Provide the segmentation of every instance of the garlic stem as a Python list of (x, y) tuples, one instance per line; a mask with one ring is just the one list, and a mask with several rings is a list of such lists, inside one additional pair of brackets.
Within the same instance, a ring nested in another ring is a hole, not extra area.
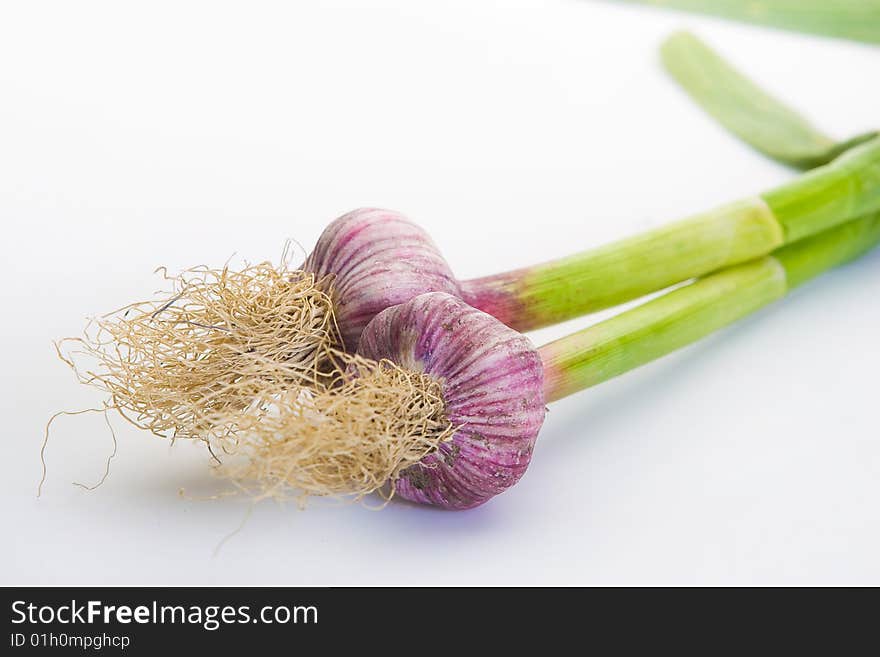
[(694, 342), (784, 296), (793, 288), (830, 269), (856, 258), (880, 242), (880, 213), (875, 213), (782, 249), (772, 255), (713, 274), (591, 327), (541, 347), (539, 352), (545, 365), (545, 401), (550, 402), (617, 376)]
[(849, 151), (827, 165), (818, 168), (764, 194), (735, 202), (627, 239), (558, 260), (462, 283), (462, 296), (470, 305), (491, 314), (518, 331), (530, 330), (624, 303), (680, 282), (766, 255), (778, 248), (880, 209), (880, 136)]

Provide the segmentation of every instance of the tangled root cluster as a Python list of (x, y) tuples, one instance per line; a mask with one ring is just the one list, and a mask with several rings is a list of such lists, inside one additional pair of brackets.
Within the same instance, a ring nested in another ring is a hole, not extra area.
[[(75, 369), (80, 381), (105, 391), (110, 396), (110, 405), (136, 426), (161, 436), (223, 442), (237, 433), (235, 418), (268, 390), (312, 385), (322, 376), (338, 338), (327, 282), (305, 273), (263, 263), (237, 271), (194, 268), (170, 279), (174, 290), (160, 299), (138, 302), (91, 321), (82, 338), (69, 338), (59, 343), (59, 355)], [(67, 357), (60, 353), (64, 342), (75, 344)], [(84, 370), (81, 360), (88, 360)]]
[(379, 490), (393, 496), (394, 484), (401, 472), (435, 450), (441, 442), (451, 439), (455, 429), (447, 419), (440, 381), (424, 374), (403, 368), (389, 361), (377, 361), (339, 353), (337, 363), (348, 363), (331, 384), (297, 391), (279, 391), (257, 405), (265, 410), (251, 422), (242, 421), (237, 452), (245, 458), (242, 464), (226, 469), (237, 481), (257, 483), (259, 496), (285, 497), (291, 494), (360, 498)]
[[(174, 289), (160, 299), (135, 303), (91, 321), (83, 336), (60, 341), (58, 354), (73, 368), (81, 382), (102, 389), (109, 397), (108, 405), (137, 427), (167, 438), (204, 440), (213, 456), (225, 454), (220, 470), (256, 496), (297, 497), (315, 495), (359, 498), (380, 490), (392, 495), (397, 476), (454, 435), (454, 429), (446, 418), (440, 381), (386, 361), (378, 362), (340, 352), (328, 279), (318, 280), (312, 275), (264, 263), (238, 270), (194, 268), (168, 279)], [(75, 345), (63, 353), (63, 342)]]

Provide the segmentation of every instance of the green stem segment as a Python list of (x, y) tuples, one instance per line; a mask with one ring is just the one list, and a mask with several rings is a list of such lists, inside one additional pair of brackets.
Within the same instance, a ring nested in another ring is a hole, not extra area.
[(880, 210), (880, 137), (845, 152), (837, 159), (757, 197), (748, 198), (622, 241), (536, 266), (464, 282), (462, 286), (463, 297), (471, 305), (489, 313), (519, 331), (531, 330), (623, 303), (684, 281), (766, 255), (782, 246), (823, 231), (860, 216)]
[(880, 0), (622, 0), (631, 3), (649, 5), (709, 14), (746, 22), (790, 30), (855, 40), (876, 44), (880, 43)]
[(728, 130), (760, 152), (782, 163), (801, 169), (809, 169), (829, 163), (845, 151), (878, 136), (877, 131), (859, 135), (843, 142), (838, 142), (820, 131), (795, 111), (769, 94), (735, 69), (707, 45), (691, 33), (679, 32), (669, 37), (661, 46), (661, 59), (666, 69), (685, 91), (709, 114)]
[(550, 402), (617, 376), (692, 343), (782, 297), (791, 289), (832, 268), (854, 259), (880, 243), (880, 213), (875, 213), (781, 249), (772, 255), (716, 273), (579, 332), (548, 344), (539, 350), (545, 365), (545, 400)]

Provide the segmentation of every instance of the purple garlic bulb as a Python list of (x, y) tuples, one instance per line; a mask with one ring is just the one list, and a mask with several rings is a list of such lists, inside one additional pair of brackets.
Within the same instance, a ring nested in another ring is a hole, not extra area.
[(361, 336), (359, 354), (375, 360), (388, 359), (405, 368), (424, 373), (440, 382), (448, 420), (457, 429), (451, 439), (441, 443), (418, 463), (403, 470), (396, 484), (396, 493), (407, 499), (451, 509), (465, 509), (478, 506), (516, 483), (524, 473), (530, 461), (534, 444), (545, 416), (544, 375), (541, 357), (528, 338), (450, 294), (428, 292), (382, 311), (366, 327)]
[(315, 274), (317, 280), (332, 275), (330, 283), (336, 321), (346, 350), (355, 351), (364, 328), (378, 312), (427, 292), (443, 292), (460, 297), (460, 288), (448, 265), (427, 233), (400, 213), (374, 208), (361, 208), (348, 213), (331, 222), (321, 235), (313, 251), (302, 267), (304, 271)]

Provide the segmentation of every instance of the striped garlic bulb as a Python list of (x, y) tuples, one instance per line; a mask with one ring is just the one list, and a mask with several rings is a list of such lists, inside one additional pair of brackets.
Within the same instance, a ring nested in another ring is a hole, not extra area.
[(542, 360), (530, 340), (487, 314), (473, 308), (458, 298), (445, 293), (429, 293), (382, 311), (368, 324), (361, 337), (359, 354), (374, 360), (390, 360), (404, 368), (424, 373), (440, 383), (447, 420), (455, 429), (455, 433), (419, 462), (402, 471), (396, 483), (396, 493), (406, 499), (452, 509), (465, 509), (478, 506), (516, 483), (524, 473), (530, 461), (534, 444), (545, 415)]
[(414, 297), (427, 292), (442, 292), (460, 297), (459, 285), (437, 247), (425, 231), (398, 212), (372, 208), (361, 208), (348, 213), (332, 221), (321, 235), (314, 249), (303, 265), (304, 271), (315, 275), (316, 280), (327, 280), (334, 308), (335, 318), (345, 349), (352, 352), (356, 350), (363, 329), (376, 314), (389, 307), (408, 301)]

